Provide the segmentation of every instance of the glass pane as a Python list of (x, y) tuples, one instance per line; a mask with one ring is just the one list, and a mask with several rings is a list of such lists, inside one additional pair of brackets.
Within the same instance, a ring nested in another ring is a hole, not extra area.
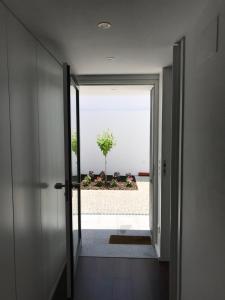
[[(78, 175), (77, 154), (77, 121), (76, 100), (77, 102), (76, 95), (76, 91), (75, 87), (71, 84), (70, 88), (71, 100), (71, 133), (72, 135), (71, 140), (72, 162), (72, 181), (74, 182), (78, 182)], [(76, 189), (74, 189), (72, 193), (72, 202), (73, 224), (73, 238), (74, 252), (74, 256), (76, 256), (77, 247), (79, 242), (78, 221), (78, 193)]]

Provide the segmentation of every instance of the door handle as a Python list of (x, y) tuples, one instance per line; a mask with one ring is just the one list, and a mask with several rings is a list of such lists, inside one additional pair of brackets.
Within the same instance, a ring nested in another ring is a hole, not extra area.
[(65, 187), (67, 185), (60, 183), (56, 183), (54, 186), (55, 189), (61, 189)]
[[(55, 189), (62, 189), (62, 188), (66, 187), (66, 185), (62, 183), (56, 183), (54, 186)], [(75, 183), (74, 181), (71, 185), (71, 188), (74, 189), (78, 189), (80, 187), (80, 183)]]

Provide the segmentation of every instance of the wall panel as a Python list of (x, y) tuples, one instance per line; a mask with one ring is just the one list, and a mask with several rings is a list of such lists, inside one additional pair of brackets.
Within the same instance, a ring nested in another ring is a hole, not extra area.
[(14, 300), (15, 298), (14, 250), (13, 223), (13, 214), (12, 191), (11, 162), (10, 151), (10, 117), (9, 112), (10, 108), (9, 104), (8, 85), (7, 60), (7, 50), (6, 27), (6, 12), (0, 2), (0, 136), (1, 140), (0, 147), (0, 285), (1, 299), (8, 300)]
[(42, 282), (41, 253), (41, 206), (40, 195), (39, 172), (39, 153), (37, 99), (36, 53), (36, 42), (33, 38), (24, 28), (21, 24), (17, 22), (13, 16), (9, 15), (7, 23), (8, 31), (8, 50), (9, 72), (9, 83), (11, 114), (12, 158), (13, 191), (14, 213), (15, 247), (16, 273), (16, 279), (18, 300), (38, 300), (42, 299)]
[[(225, 130), (225, 86), (224, 82), (225, 74), (225, 1), (212, 0), (207, 2), (208, 6), (193, 31), (187, 34), (185, 96), (184, 119), (183, 182), (183, 208), (182, 237), (181, 300), (197, 300), (201, 299), (208, 300), (214, 299), (223, 300), (225, 296), (225, 241), (224, 237), (225, 219), (225, 186), (224, 182), (225, 174), (225, 140), (224, 136)], [(216, 31), (218, 13), (219, 14), (218, 35)]]

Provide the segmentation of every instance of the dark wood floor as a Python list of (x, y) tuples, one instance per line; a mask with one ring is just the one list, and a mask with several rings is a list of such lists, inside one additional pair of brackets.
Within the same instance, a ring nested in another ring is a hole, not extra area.
[(160, 263), (156, 260), (148, 259), (137, 259), (115, 258), (80, 257), (78, 264), (77, 275), (75, 279), (75, 295), (74, 300), (105, 300), (103, 299), (112, 300), (168, 300), (169, 289), (168, 278), (168, 263)]
[[(138, 259), (116, 258), (80, 257), (78, 262), (77, 271), (75, 279), (75, 291), (74, 300), (169, 300), (169, 270), (167, 263), (160, 263), (156, 260), (150, 259)], [(54, 300), (61, 300), (66, 299), (65, 288), (65, 274), (57, 289)]]

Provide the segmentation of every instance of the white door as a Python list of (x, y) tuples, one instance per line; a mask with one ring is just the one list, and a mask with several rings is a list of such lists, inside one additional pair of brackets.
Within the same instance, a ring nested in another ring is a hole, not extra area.
[(168, 260), (170, 256), (170, 240), (171, 206), (171, 159), (172, 137), (172, 66), (163, 68), (163, 89), (162, 112), (162, 145), (161, 180), (161, 247), (161, 256), (164, 260)]
[(150, 207), (152, 207), (152, 221), (150, 225), (150, 228), (152, 228), (153, 234), (153, 244), (156, 245), (157, 243), (158, 235), (157, 237), (158, 231), (157, 232), (158, 224), (158, 104), (156, 94), (157, 90), (154, 86), (151, 90), (151, 115), (150, 120), (151, 124), (150, 125)]

